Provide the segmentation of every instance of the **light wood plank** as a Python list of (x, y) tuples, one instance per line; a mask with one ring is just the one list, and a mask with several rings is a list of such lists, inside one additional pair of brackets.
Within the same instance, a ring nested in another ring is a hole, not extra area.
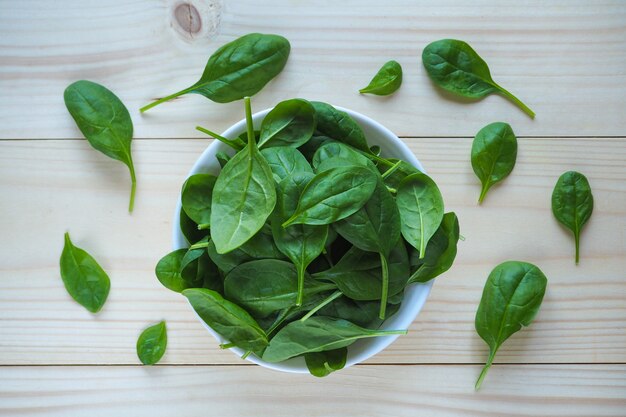
[(109, 416), (116, 415), (151, 416), (286, 416), (391, 416), (395, 417), (420, 415), (436, 417), (469, 416), (515, 416), (622, 417), (626, 408), (626, 366), (587, 365), (529, 366), (497, 366), (492, 368), (481, 391), (475, 393), (473, 387), (479, 366), (360, 366), (342, 371), (322, 380), (306, 375), (282, 374), (255, 366), (169, 367), (0, 367), (0, 416)]
[[(136, 138), (200, 137), (193, 127), (203, 123), (218, 132), (242, 117), (242, 103), (220, 105), (193, 94), (140, 116), (137, 109), (151, 100), (187, 87), (198, 79), (211, 52), (228, 41), (251, 31), (280, 33), (293, 43), (290, 61), (283, 73), (253, 100), (258, 110), (295, 96), (326, 101), (373, 116), (402, 136), (472, 136), (483, 125), (498, 119), (510, 121), (520, 136), (613, 136), (626, 134), (626, 53), (626, 2), (615, 0), (598, 1), (574, 0), (545, 1), (483, 0), (467, 4), (453, 0), (380, 2), (372, 0), (287, 2), (275, 0), (261, 2), (250, 0), (192, 0), (202, 21), (196, 33), (187, 31), (177, 22), (174, 11), (182, 2), (172, 0), (157, 2), (151, 0), (123, 1), (70, 0), (60, 4), (43, 0), (0, 1), (0, 138), (61, 138), (81, 136), (61, 102), (64, 88), (76, 79), (91, 79), (111, 87), (129, 107), (134, 118)], [(534, 122), (505, 99), (494, 96), (473, 104), (456, 101), (432, 87), (421, 64), (421, 50), (430, 42), (447, 36), (469, 41), (488, 62), (495, 79), (534, 109), (538, 116)], [(393, 98), (361, 97), (356, 91), (367, 83), (383, 62), (394, 58), (403, 65), (405, 76), (402, 88)]]
[[(214, 363), (242, 363), (235, 355), (221, 350), (196, 320), (183, 298), (161, 287), (153, 273), (154, 264), (170, 249), (170, 224), (179, 188), (193, 162), (209, 142), (195, 139), (179, 140), (139, 140), (133, 145), (138, 175), (136, 210), (131, 216), (126, 213), (129, 185), (126, 167), (91, 150), (86, 141), (0, 141), (0, 225), (4, 240), (0, 254), (0, 364), (136, 364), (135, 341), (142, 328), (160, 319), (167, 319), (171, 343), (162, 363), (177, 364)], [(538, 362), (626, 362), (626, 243), (626, 139), (521, 139), (517, 166), (509, 178), (491, 190), (482, 207), (475, 205), (480, 190), (469, 163), (470, 139), (405, 139), (442, 189), (448, 210), (457, 211), (465, 241), (460, 243), (456, 265), (438, 280), (423, 311), (406, 335), (370, 363), (480, 363), (486, 359), (486, 347), (473, 330), (473, 319), (486, 277), (495, 265), (509, 258), (536, 263), (549, 277), (548, 293), (534, 325), (512, 337), (498, 353), (497, 363)], [(76, 244), (91, 252), (111, 275), (112, 290), (102, 313), (93, 316), (72, 301), (66, 293), (59, 276), (58, 265), (65, 230), (69, 230)], [(551, 190), (559, 174), (568, 169), (578, 169), (589, 177), (596, 201), (595, 212), (583, 233), (581, 265), (573, 263), (573, 238), (553, 219), (550, 209)]]

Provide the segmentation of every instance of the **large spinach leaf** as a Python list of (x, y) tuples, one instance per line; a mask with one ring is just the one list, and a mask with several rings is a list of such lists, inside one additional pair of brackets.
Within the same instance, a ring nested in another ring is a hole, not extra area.
[(317, 130), (322, 135), (351, 146), (359, 150), (370, 154), (371, 152), (362, 129), (347, 113), (338, 110), (331, 105), (326, 103), (313, 101), (311, 103), (315, 109), (317, 120)]
[(141, 108), (139, 111), (143, 112), (157, 105), (188, 93), (200, 94), (215, 102), (222, 103), (232, 102), (257, 93), (272, 79), (280, 73), (286, 64), (290, 51), (290, 44), (287, 39), (279, 35), (252, 33), (243, 36), (219, 48), (209, 59), (202, 75), (196, 83), (185, 89), (157, 100)]
[(344, 320), (325, 317), (312, 317), (305, 321), (297, 320), (288, 324), (273, 337), (264, 352), (262, 358), (268, 362), (280, 362), (301, 355), (313, 352), (318, 352), (343, 348), (362, 338), (406, 334), (407, 330), (376, 330), (366, 329)]
[(73, 83), (67, 87), (64, 93), (64, 100), (67, 108), (80, 130), (92, 147), (111, 158), (122, 162), (129, 168), (131, 180), (131, 189), (129, 207), (129, 212), (133, 211), (136, 186), (136, 176), (131, 151), (131, 144), (133, 133), (133, 124), (128, 110), (115, 94), (103, 86), (90, 81), (81, 80)]
[(231, 251), (242, 245), (258, 232), (274, 209), (276, 198), (275, 187), (271, 169), (258, 149), (254, 136), (249, 98), (246, 97), (246, 118), (248, 126), (248, 145), (228, 162), (220, 174), (214, 186), (212, 198), (210, 223), (215, 224), (219, 223), (220, 226), (211, 228), (211, 238), (215, 245), (217, 252), (223, 254)]
[(509, 99), (531, 117), (535, 118), (535, 113), (516, 97), (493, 80), (486, 62), (478, 55), (470, 45), (463, 41), (452, 39), (442, 39), (429, 44), (422, 52), (422, 61), (429, 76), (437, 85), (446, 90), (459, 95), (470, 98), (482, 98), (494, 92), (498, 93)]
[(475, 327), (478, 334), (488, 345), (490, 349), (489, 357), (476, 383), (476, 389), (479, 389), (492, 363), (499, 348), (510, 336), (531, 323), (539, 310), (544, 296), (547, 284), (547, 279), (540, 269), (530, 263), (514, 261), (508, 261), (497, 266), (490, 274), (485, 285), (480, 303), (475, 317)]
[(579, 252), (580, 232), (591, 216), (593, 210), (594, 200), (588, 180), (583, 174), (573, 171), (568, 171), (560, 176), (553, 191), (552, 198), (552, 211), (557, 220), (566, 227), (573, 232), (575, 240), (575, 261), (577, 265), (579, 261)]
[(261, 150), (261, 153), (266, 160), (275, 178), (276, 182), (280, 182), (285, 178), (294, 174), (297, 172), (313, 172), (308, 162), (301, 152), (291, 147), (284, 147), (272, 147)]
[(290, 99), (282, 102), (278, 104), (267, 114), (262, 123), (260, 133), (260, 138), (258, 144), (259, 148), (266, 147), (287, 146), (296, 148), (302, 145), (310, 139), (315, 131), (316, 123), (316, 115), (315, 110), (311, 104), (307, 101), (302, 99)]
[(296, 209), (290, 219), (283, 223), (283, 228), (293, 224), (302, 224), (321, 225), (333, 223), (352, 214), (361, 208), (371, 196), (377, 184), (377, 174), (366, 168), (350, 166), (343, 168), (333, 168), (322, 172), (313, 177), (304, 189), (301, 195)]

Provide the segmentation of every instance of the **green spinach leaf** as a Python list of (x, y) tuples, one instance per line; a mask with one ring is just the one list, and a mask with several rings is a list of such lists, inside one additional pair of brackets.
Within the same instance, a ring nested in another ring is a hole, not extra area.
[(368, 86), (358, 91), (363, 94), (364, 93), (384, 96), (392, 94), (400, 88), (402, 81), (402, 67), (397, 61), (392, 60), (385, 63), (371, 81)]
[(214, 175), (208, 174), (196, 174), (189, 177), (185, 182), (182, 188), (181, 197), (182, 207), (190, 219), (197, 223), (199, 229), (207, 229), (210, 225), (210, 220), (212, 193), (217, 179)]
[(298, 150), (291, 147), (272, 147), (261, 150), (261, 153), (269, 165), (277, 184), (287, 177), (293, 175), (297, 172), (307, 172), (312, 173), (313, 171), (307, 160)]
[(165, 322), (161, 320), (161, 322), (146, 328), (140, 335), (137, 341), (136, 348), (138, 357), (144, 365), (152, 365), (157, 363), (165, 353), (167, 344), (167, 335)]
[(143, 112), (157, 105), (188, 93), (200, 94), (215, 102), (222, 103), (232, 102), (257, 93), (272, 79), (280, 73), (286, 64), (290, 51), (290, 44), (287, 39), (279, 35), (252, 33), (243, 36), (219, 48), (209, 59), (202, 75), (196, 83), (185, 89), (157, 100), (139, 109)]
[(292, 217), (283, 223), (283, 227), (295, 224), (323, 225), (332, 223), (342, 219), (352, 214), (361, 208), (371, 196), (376, 186), (377, 180), (377, 174), (366, 168), (352, 166), (343, 168), (333, 168), (318, 174), (307, 184), (301, 195), (296, 209)]
[(298, 295), (295, 303), (297, 307), (302, 304), (304, 293), (305, 272), (310, 263), (321, 254), (324, 249), (329, 229), (328, 225), (318, 225), (296, 224), (286, 228), (282, 228), (282, 223), (291, 217), (296, 208), (302, 191), (314, 176), (311, 172), (301, 171), (287, 177), (278, 184), (278, 195), (276, 208), (272, 217), (272, 234), (276, 245), (282, 253), (292, 261), (297, 271), (297, 287)]
[(316, 316), (304, 321), (297, 320), (288, 324), (273, 337), (263, 354), (262, 359), (268, 362), (279, 362), (308, 353), (339, 349), (345, 347), (362, 338), (406, 334), (407, 330), (376, 330), (366, 329), (344, 320)]
[(546, 290), (547, 280), (539, 268), (526, 262), (508, 261), (497, 266), (490, 274), (485, 285), (481, 300), (476, 314), (475, 323), (476, 330), (479, 335), (488, 345), (490, 349), (489, 357), (477, 381), (475, 388), (478, 390), (491, 365), (500, 346), (512, 335), (532, 322), (540, 307)]
[(311, 103), (315, 109), (317, 120), (317, 131), (322, 135), (351, 146), (359, 150), (368, 153), (372, 153), (368, 145), (363, 131), (359, 125), (346, 113), (338, 110), (331, 105), (326, 103), (313, 101)]
[(195, 282), (187, 282), (181, 275), (182, 260), (187, 252), (187, 249), (179, 249), (169, 253), (159, 260), (155, 269), (155, 274), (162, 285), (174, 292), (180, 292), (187, 288), (191, 288), (195, 286)]
[(214, 291), (206, 289), (186, 289), (181, 293), (186, 297), (200, 318), (208, 325), (231, 343), (247, 351), (251, 351), (258, 355), (262, 355), (263, 351), (268, 344), (268, 340), (266, 334), (255, 320), (245, 310), (233, 303), (225, 299), (218, 293)]
[(416, 173), (408, 176), (401, 182), (397, 192), (396, 200), (401, 218), (401, 231), (406, 241), (419, 251), (421, 259), (425, 256), (425, 250), (429, 240), (439, 227), (444, 214), (444, 206), (441, 194), (437, 186), (433, 180), (425, 174), (421, 173)]
[[(256, 260), (241, 264), (230, 271), (226, 277), (224, 284), (225, 297), (244, 308), (256, 317), (264, 318), (275, 312), (295, 305), (299, 290), (298, 285), (297, 271), (291, 263), (274, 259), (267, 259), (263, 260)], [(304, 285), (303, 295), (307, 297), (321, 292), (335, 289), (335, 285), (312, 280), (309, 276)]]
[(224, 168), (217, 179), (213, 191), (212, 198), (210, 223), (216, 224), (219, 222), (220, 227), (211, 228), (210, 233), (218, 253), (223, 254), (231, 251), (242, 245), (258, 232), (274, 209), (276, 198), (275, 186), (271, 169), (260, 152), (254, 139), (251, 111), (249, 98), (246, 97), (246, 118), (248, 126), (248, 145), (234, 156)]
[(315, 131), (316, 123), (316, 115), (315, 110), (311, 104), (307, 101), (302, 99), (290, 99), (282, 102), (278, 104), (267, 114), (262, 123), (260, 133), (260, 139), (258, 143), (259, 148), (266, 147), (286, 146), (296, 148), (302, 145), (310, 139)]
[(111, 158), (122, 162), (129, 168), (131, 180), (131, 190), (129, 206), (129, 212), (133, 211), (136, 186), (136, 176), (131, 151), (131, 144), (133, 133), (133, 124), (128, 110), (115, 94), (103, 86), (90, 81), (81, 80), (73, 83), (65, 89), (64, 96), (65, 105), (82, 133), (86, 138), (92, 147)]
[(225, 166), (231, 158), (227, 153), (220, 151), (216, 153), (216, 159), (217, 159), (220, 166), (220, 168), (224, 168)]
[(110, 280), (106, 273), (92, 256), (82, 249), (74, 246), (70, 239), (69, 233), (66, 232), (64, 236), (64, 247), (60, 259), (60, 272), (65, 288), (72, 298), (92, 313), (96, 313), (100, 311), (106, 300), (110, 289)]
[(188, 216), (185, 212), (182, 206), (179, 213), (179, 225), (182, 233), (186, 241), (191, 244), (199, 241), (208, 235), (209, 231), (207, 229), (203, 230), (199, 230), (197, 224), (192, 220)]
[(573, 232), (575, 240), (575, 263), (579, 264), (579, 252), (580, 232), (591, 216), (593, 210), (594, 200), (588, 180), (583, 174), (573, 171), (568, 171), (560, 176), (556, 184), (552, 194), (552, 211), (557, 220), (566, 227)]
[(382, 269), (382, 279), (381, 300), (379, 316), (384, 319), (387, 302), (389, 282), (388, 260), (391, 252), (400, 240), (401, 228), (400, 215), (395, 200), (380, 178), (371, 197), (361, 209), (334, 225), (336, 231), (345, 239), (361, 250), (379, 253)]
[(479, 203), (481, 203), (490, 187), (506, 178), (514, 168), (517, 154), (517, 139), (510, 125), (502, 122), (496, 122), (488, 125), (481, 129), (475, 137), (472, 145), (471, 156), (472, 167), (476, 175), (480, 180), (482, 184), (482, 188), (479, 199)]
[(422, 59), (425, 68), (429, 76), (437, 85), (446, 90), (461, 96), (477, 99), (482, 98), (492, 93), (498, 93), (509, 99), (531, 117), (535, 118), (535, 113), (516, 97), (493, 80), (486, 62), (478, 55), (470, 45), (463, 41), (452, 39), (441, 39), (430, 44), (423, 50)]
[(421, 259), (419, 257), (419, 252), (412, 247), (410, 258), (412, 273), (409, 279), (409, 284), (419, 282), (424, 283), (434, 278), (448, 270), (452, 265), (457, 253), (457, 245), (459, 238), (459, 224), (457, 216), (452, 212), (445, 214), (439, 227), (428, 243), (425, 256)]
[(314, 376), (319, 377), (324, 377), (335, 371), (343, 369), (346, 363), (347, 357), (347, 348), (343, 348), (320, 352), (314, 352), (305, 354), (305, 361), (310, 373)]

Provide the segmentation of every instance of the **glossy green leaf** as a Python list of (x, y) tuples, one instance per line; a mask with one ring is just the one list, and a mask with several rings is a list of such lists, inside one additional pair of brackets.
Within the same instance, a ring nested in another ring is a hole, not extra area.
[(392, 172), (388, 173), (390, 166), (383, 164), (378, 164), (378, 169), (381, 174), (387, 174), (383, 178), (385, 184), (389, 187), (397, 190), (401, 182), (409, 175), (422, 172), (412, 165), (405, 161), (394, 158), (387, 158), (386, 160), (394, 166), (398, 164), (396, 168), (394, 168)]
[(305, 321), (297, 320), (288, 324), (273, 337), (263, 354), (262, 359), (268, 362), (280, 362), (301, 355), (313, 352), (318, 352), (343, 348), (362, 338), (406, 334), (406, 330), (390, 330), (386, 331), (366, 329), (344, 320), (325, 317), (312, 317)]
[(399, 243), (401, 232), (400, 215), (395, 200), (380, 178), (372, 195), (365, 205), (355, 213), (338, 222), (334, 226), (335, 230), (345, 239), (361, 250), (380, 253), (382, 272), (382, 281), (380, 318), (384, 319), (387, 302), (389, 282), (388, 260), (392, 249)]
[(343, 369), (346, 363), (347, 357), (347, 348), (343, 348), (320, 352), (313, 352), (305, 355), (305, 361), (310, 374), (317, 377), (324, 377), (329, 375), (331, 373)]
[(129, 168), (131, 180), (131, 190), (129, 206), (129, 213), (133, 210), (136, 185), (136, 179), (131, 150), (131, 144), (133, 133), (133, 124), (128, 111), (119, 98), (112, 92), (103, 86), (90, 81), (81, 80), (73, 83), (66, 88), (64, 92), (65, 105), (82, 133), (86, 138), (92, 147), (111, 158), (122, 162)]
[(473, 48), (464, 41), (452, 39), (442, 39), (427, 45), (422, 54), (422, 61), (429, 76), (439, 87), (461, 96), (477, 99), (482, 98), (492, 93), (499, 93), (513, 102), (533, 119), (536, 114), (516, 97), (493, 80), (486, 62), (475, 52)]
[(181, 275), (181, 269), (182, 261), (188, 249), (179, 249), (171, 252), (160, 259), (156, 266), (155, 271), (156, 276), (163, 286), (175, 292), (180, 292), (184, 289), (194, 287), (194, 282), (187, 282)]
[(167, 343), (167, 338), (166, 325), (164, 321), (160, 322), (147, 328), (140, 334), (136, 344), (137, 356), (144, 365), (154, 365), (160, 360), (166, 351)]
[(297, 172), (308, 172), (312, 173), (313, 171), (307, 160), (298, 150), (291, 147), (281, 147), (272, 147), (261, 150), (261, 153), (267, 162), (277, 183), (287, 177), (293, 175)]
[(229, 155), (224, 152), (220, 151), (215, 154), (221, 169), (222, 167), (222, 170), (231, 158)]
[(419, 251), (421, 259), (425, 254), (425, 249), (430, 239), (437, 230), (442, 220), (444, 213), (444, 206), (441, 194), (437, 186), (433, 180), (425, 174), (421, 173), (417, 173), (408, 176), (401, 182), (397, 192), (396, 200), (400, 214), (402, 225), (401, 230), (405, 240)]
[(302, 99), (291, 99), (279, 103), (267, 114), (262, 123), (260, 131), (260, 139), (258, 144), (259, 148), (266, 147), (286, 146), (297, 148), (309, 140), (312, 136), (315, 130), (316, 124), (316, 117), (315, 110), (311, 104), (307, 101)]
[(293, 224), (307, 224), (318, 225), (329, 224), (342, 219), (352, 214), (361, 208), (371, 196), (376, 186), (377, 180), (377, 174), (366, 168), (352, 166), (344, 168), (334, 168), (317, 174), (305, 187), (298, 202), (298, 206), (290, 219), (283, 223), (283, 227)]
[[(256, 260), (241, 264), (230, 271), (226, 277), (224, 283), (225, 297), (242, 307), (255, 316), (260, 317), (266, 317), (275, 312), (295, 305), (298, 294), (298, 277), (296, 269), (293, 264), (281, 260), (272, 259)], [(335, 286), (331, 284), (314, 281), (307, 276), (302, 294), (306, 297), (325, 291), (333, 290)]]
[(568, 171), (560, 176), (556, 184), (552, 194), (552, 210), (554, 215), (560, 223), (573, 232), (575, 239), (575, 261), (577, 265), (579, 261), (580, 232), (591, 216), (593, 210), (594, 200), (588, 180), (583, 174), (573, 171)]
[[(377, 328), (384, 322), (379, 317), (380, 301), (359, 301), (343, 296), (333, 301), (319, 310), (318, 315), (321, 316), (331, 317), (344, 319), (362, 327), (371, 328)], [(395, 313), (399, 309), (400, 305), (388, 304), (386, 313), (388, 318)], [(399, 294), (403, 295), (401, 291)]]
[(72, 298), (92, 313), (97, 313), (101, 309), (105, 302), (109, 293), (110, 287), (110, 280), (106, 273), (92, 256), (82, 249), (74, 246), (70, 239), (69, 233), (66, 232), (64, 238), (64, 247), (60, 259), (60, 272), (65, 288)]
[[(217, 266), (210, 258), (206, 248), (202, 247), (197, 249), (188, 249), (181, 261), (180, 271), (180, 275), (185, 282), (189, 283), (188, 288), (207, 288), (222, 293), (223, 291), (223, 282)], [(202, 240), (206, 241), (206, 238)]]
[(279, 35), (252, 33), (241, 37), (220, 47), (209, 59), (202, 75), (196, 83), (187, 88), (158, 100), (142, 108), (141, 113), (159, 104), (188, 93), (200, 94), (215, 102), (224, 103), (242, 99), (247, 96), (252, 96), (258, 92), (272, 79), (280, 73), (286, 64), (290, 51), (290, 45), (287, 39)]
[(181, 197), (182, 207), (190, 219), (199, 225), (201, 229), (209, 228), (210, 220), (212, 193), (217, 179), (214, 175), (208, 174), (196, 174), (189, 177), (185, 182), (182, 188)]
[(476, 384), (478, 390), (493, 361), (498, 350), (505, 341), (524, 326), (530, 325), (539, 310), (546, 290), (547, 280), (539, 268), (526, 262), (508, 261), (497, 266), (490, 274), (485, 285), (480, 303), (476, 314), (475, 323), (476, 330), (479, 335), (488, 345), (490, 349), (489, 357)]
[(208, 229), (202, 230), (198, 230), (198, 224), (191, 220), (185, 212), (181, 206), (179, 214), (179, 225), (182, 233), (186, 241), (190, 244), (196, 243), (208, 235), (209, 231)]
[(373, 94), (375, 95), (384, 96), (392, 94), (400, 88), (402, 81), (402, 67), (397, 61), (392, 60), (385, 63), (370, 82), (368, 86), (358, 91), (361, 93)]
[(252, 121), (249, 100), (246, 100), (246, 118), (248, 122), (249, 138), (248, 145), (234, 156), (220, 173), (213, 190), (211, 209), (211, 224), (219, 224), (219, 227), (212, 227), (210, 233), (218, 253), (227, 253), (237, 248), (254, 236), (265, 223), (274, 208), (276, 201), (275, 185), (271, 169), (260, 152), (252, 136)]
[(483, 127), (476, 135), (473, 142), (471, 152), (471, 161), (473, 170), (482, 183), (482, 188), (478, 203), (481, 203), (490, 187), (506, 178), (514, 168), (517, 154), (517, 139), (510, 125), (502, 122), (496, 122)]
[(311, 262), (321, 254), (324, 249), (329, 229), (328, 225), (317, 225), (295, 224), (283, 229), (282, 223), (291, 217), (296, 209), (300, 195), (306, 186), (315, 175), (305, 171), (300, 171), (282, 180), (277, 187), (278, 195), (276, 208), (272, 216), (272, 234), (276, 245), (282, 253), (292, 261), (297, 271), (297, 286), (298, 296), (295, 302), (298, 306), (302, 304), (304, 293), (305, 270)]
[(410, 259), (412, 273), (409, 280), (409, 283), (419, 282), (424, 283), (434, 278), (448, 270), (452, 265), (457, 253), (457, 245), (459, 238), (459, 224), (457, 216), (452, 212), (445, 214), (439, 227), (426, 246), (426, 254), (421, 260), (418, 251), (412, 248)]
[(346, 167), (350, 165), (362, 166), (370, 169), (375, 172), (378, 170), (371, 160), (354, 150), (348, 146), (341, 143), (333, 141), (320, 146), (313, 156), (311, 164), (315, 172), (317, 173), (336, 167)]
[(231, 343), (247, 351), (251, 351), (260, 355), (268, 344), (268, 340), (266, 335), (257, 322), (245, 310), (233, 303), (225, 299), (218, 293), (214, 291), (206, 289), (186, 289), (182, 293), (188, 300), (200, 318), (214, 330)]
[(317, 130), (322, 135), (351, 146), (366, 153), (371, 153), (362, 129), (347, 113), (338, 110), (331, 105), (326, 103), (313, 101), (311, 103), (315, 109), (317, 120)]

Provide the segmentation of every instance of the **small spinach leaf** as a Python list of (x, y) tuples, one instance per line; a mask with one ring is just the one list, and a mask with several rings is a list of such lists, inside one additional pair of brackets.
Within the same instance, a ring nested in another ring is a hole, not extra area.
[(280, 362), (296, 356), (313, 352), (318, 352), (343, 348), (362, 338), (406, 334), (407, 330), (373, 330), (360, 327), (346, 320), (314, 316), (305, 321), (297, 320), (288, 324), (273, 337), (263, 354), (262, 359), (268, 362)]
[(343, 168), (333, 168), (320, 173), (313, 177), (304, 189), (301, 195), (296, 209), (292, 217), (283, 223), (283, 227), (293, 224), (301, 224), (320, 225), (329, 224), (349, 216), (361, 208), (371, 196), (376, 186), (377, 180), (377, 174), (366, 168), (352, 166)]
[(190, 87), (155, 101), (139, 109), (143, 112), (159, 104), (188, 93), (195, 93), (200, 94), (215, 102), (222, 103), (232, 102), (257, 93), (272, 79), (280, 73), (286, 64), (290, 51), (290, 45), (287, 39), (279, 35), (252, 33), (243, 36), (219, 48), (209, 59), (200, 80)]
[(69, 233), (66, 232), (64, 238), (64, 247), (60, 259), (60, 272), (65, 288), (72, 298), (92, 313), (97, 313), (101, 309), (105, 302), (109, 293), (110, 287), (110, 279), (106, 273), (92, 256), (82, 249), (74, 246), (70, 239)]
[(452, 212), (445, 214), (439, 227), (428, 243), (425, 256), (421, 259), (419, 257), (419, 252), (413, 248), (411, 252), (410, 259), (412, 270), (412, 274), (409, 279), (409, 284), (419, 282), (424, 283), (434, 278), (448, 270), (452, 265), (457, 253), (457, 245), (459, 238), (459, 224), (457, 216)]
[(338, 110), (331, 105), (326, 103), (313, 101), (311, 103), (315, 109), (317, 120), (317, 130), (322, 135), (351, 146), (359, 150), (368, 153), (372, 153), (368, 145), (363, 131), (359, 125), (346, 113)]
[(471, 152), (471, 162), (473, 170), (482, 183), (482, 188), (479, 199), (479, 203), (481, 203), (490, 187), (506, 178), (514, 168), (517, 154), (517, 139), (510, 125), (502, 122), (496, 122), (483, 127), (476, 135), (473, 142)]
[(231, 158), (228, 154), (222, 151), (220, 151), (216, 153), (216, 158), (221, 168), (224, 168), (225, 166)]
[(401, 232), (406, 241), (419, 251), (421, 259), (425, 256), (426, 245), (439, 226), (443, 217), (444, 211), (444, 206), (441, 194), (437, 186), (433, 180), (425, 174), (421, 173), (416, 173), (408, 176), (401, 182), (397, 192), (396, 200), (402, 222)]
[(307, 101), (302, 99), (290, 99), (282, 102), (276, 105), (264, 118), (261, 126), (260, 137), (258, 144), (259, 148), (266, 147), (286, 146), (296, 148), (302, 145), (310, 139), (315, 131), (316, 123), (316, 117), (315, 110), (311, 104)]
[(260, 356), (268, 343), (266, 334), (255, 320), (245, 310), (233, 303), (225, 299), (218, 293), (214, 291), (206, 289), (186, 289), (182, 293), (188, 300), (200, 318), (208, 325), (231, 343), (247, 351), (251, 351)]
[(547, 279), (538, 267), (525, 262), (509, 261), (496, 266), (487, 279), (475, 319), (475, 328), (480, 337), (489, 345), (490, 351), (489, 357), (477, 381), (475, 388), (479, 388), (491, 365), (499, 348), (510, 336), (531, 323), (539, 310), (546, 290)]
[(308, 162), (301, 152), (294, 148), (281, 146), (282, 147), (272, 147), (261, 150), (261, 153), (266, 160), (277, 183), (287, 177), (293, 175), (297, 172), (313, 172)]
[(218, 253), (223, 254), (231, 251), (242, 245), (258, 232), (274, 209), (276, 198), (275, 187), (271, 169), (260, 152), (254, 139), (251, 111), (249, 98), (246, 97), (246, 118), (248, 125), (248, 145), (234, 156), (224, 168), (217, 179), (213, 191), (212, 198), (210, 223), (221, 225), (210, 229), (210, 234)]
[(365, 93), (383, 96), (392, 94), (400, 88), (402, 81), (402, 67), (397, 61), (392, 60), (385, 63), (370, 82), (368, 86), (358, 91), (361, 93)]
[(185, 182), (182, 188), (181, 197), (182, 207), (190, 219), (197, 223), (199, 229), (207, 229), (210, 224), (210, 220), (212, 193), (217, 179), (214, 175), (208, 174), (196, 174), (189, 177)]
[(566, 227), (573, 232), (575, 240), (575, 261), (577, 265), (579, 261), (579, 250), (580, 232), (591, 216), (593, 210), (594, 200), (588, 180), (583, 174), (573, 171), (568, 171), (560, 176), (553, 191), (552, 198), (552, 211), (557, 220)]
[(160, 322), (147, 328), (140, 334), (136, 344), (137, 356), (144, 365), (152, 365), (157, 363), (165, 353), (167, 345), (167, 335), (165, 321)]
[(347, 358), (347, 348), (343, 348), (320, 352), (314, 352), (305, 354), (305, 361), (310, 373), (314, 376), (319, 377), (324, 377), (335, 371), (342, 370), (345, 366)]
[(122, 162), (129, 168), (131, 180), (131, 190), (129, 206), (129, 212), (133, 211), (136, 186), (136, 179), (133, 161), (131, 153), (131, 144), (133, 133), (133, 126), (131, 118), (127, 109), (118, 97), (112, 92), (103, 86), (90, 81), (81, 80), (73, 83), (67, 87), (64, 93), (65, 105), (82, 133), (86, 138), (92, 147), (111, 158)]
[(470, 45), (463, 41), (452, 39), (442, 39), (427, 45), (422, 54), (422, 61), (429, 76), (439, 87), (461, 96), (478, 99), (495, 92), (499, 93), (514, 103), (533, 119), (535, 117), (535, 113), (511, 93), (500, 86), (493, 80), (486, 62), (478, 55)]
[(182, 261), (188, 249), (179, 249), (174, 251), (173, 251), (161, 258), (157, 264), (155, 270), (155, 274), (162, 285), (174, 292), (180, 292), (183, 290), (194, 286), (193, 282), (187, 282), (181, 275), (181, 269)]

